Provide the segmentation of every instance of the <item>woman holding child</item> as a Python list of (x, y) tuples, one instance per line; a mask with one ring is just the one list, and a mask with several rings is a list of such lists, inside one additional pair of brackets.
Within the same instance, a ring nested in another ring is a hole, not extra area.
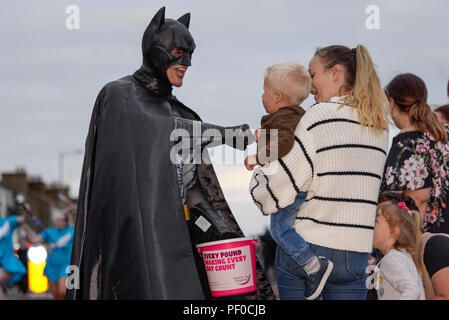
[[(276, 275), (281, 299), (310, 299), (310, 287), (322, 293), (315, 298), (332, 299), (366, 299), (367, 289), (365, 282), (368, 255), (372, 250), (377, 199), (385, 162), (388, 139), (388, 103), (368, 52), (360, 45), (353, 49), (342, 46), (334, 46), (318, 49), (309, 64), (311, 80), (311, 91), (317, 103), (305, 113), (294, 130), (294, 143), (289, 153), (281, 158), (256, 168), (250, 184), (250, 190), (254, 200), (261, 211), (272, 216), (294, 213), (294, 230), (307, 245), (304, 250), (315, 256), (318, 272), (311, 277), (310, 272), (286, 247), (282, 241), (278, 243), (276, 255)], [(306, 200), (299, 198), (306, 193)], [(284, 233), (277, 236), (282, 239)]]

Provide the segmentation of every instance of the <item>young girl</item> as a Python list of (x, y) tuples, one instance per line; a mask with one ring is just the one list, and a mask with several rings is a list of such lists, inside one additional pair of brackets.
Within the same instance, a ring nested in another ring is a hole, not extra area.
[(402, 201), (398, 204), (387, 204), (379, 206), (376, 213), (376, 222), (374, 232), (374, 241), (373, 246), (381, 251), (384, 256), (380, 261), (378, 265), (380, 272), (381, 280), (378, 295), (379, 300), (425, 300), (425, 294), (422, 281), (420, 274), (419, 251), (420, 231), (420, 217), (418, 211), (410, 211)]

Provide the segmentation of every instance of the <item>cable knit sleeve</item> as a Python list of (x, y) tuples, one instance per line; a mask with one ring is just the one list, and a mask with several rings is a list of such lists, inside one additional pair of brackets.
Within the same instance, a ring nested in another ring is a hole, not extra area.
[(254, 202), (262, 213), (266, 215), (275, 213), (281, 209), (293, 203), (296, 196), (299, 192), (307, 192), (312, 180), (314, 173), (314, 161), (316, 152), (312, 137), (300, 121), (295, 130), (294, 137), (295, 142), (290, 152), (282, 158), (260, 167), (255, 170), (252, 176), (249, 189)]

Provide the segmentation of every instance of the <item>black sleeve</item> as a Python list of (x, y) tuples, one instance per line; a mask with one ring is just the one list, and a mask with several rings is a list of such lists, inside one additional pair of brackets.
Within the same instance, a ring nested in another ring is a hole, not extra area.
[(444, 268), (449, 266), (449, 237), (440, 235), (433, 236), (427, 241), (424, 252), (424, 263), (428, 272), (431, 278), (435, 273)]

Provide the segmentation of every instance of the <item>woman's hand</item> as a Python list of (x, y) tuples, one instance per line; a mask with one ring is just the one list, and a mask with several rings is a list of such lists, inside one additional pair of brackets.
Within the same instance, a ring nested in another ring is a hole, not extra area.
[(250, 171), (254, 170), (254, 168), (257, 164), (258, 166), (256, 155), (251, 155), (247, 157), (246, 157), (244, 161), (245, 167)]

